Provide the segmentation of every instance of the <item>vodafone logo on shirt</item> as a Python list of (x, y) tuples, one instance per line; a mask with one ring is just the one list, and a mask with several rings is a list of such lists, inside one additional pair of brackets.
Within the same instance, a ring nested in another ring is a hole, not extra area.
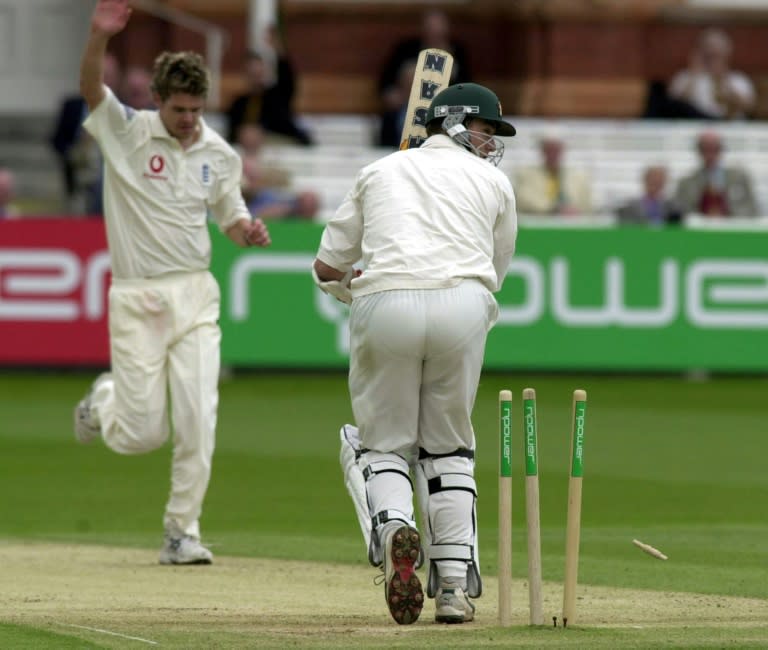
[(149, 160), (148, 166), (149, 168), (149, 172), (144, 172), (144, 177), (147, 178), (162, 180), (168, 180), (167, 176), (162, 174), (166, 164), (164, 158), (160, 155), (154, 154)]

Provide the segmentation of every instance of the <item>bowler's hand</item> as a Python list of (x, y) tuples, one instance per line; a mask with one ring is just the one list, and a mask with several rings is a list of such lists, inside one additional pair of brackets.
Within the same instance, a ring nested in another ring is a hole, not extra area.
[(91, 25), (92, 31), (100, 33), (108, 37), (115, 35), (124, 29), (130, 17), (132, 10), (129, 5), (128, 0), (98, 0), (96, 7), (94, 9), (91, 20)]
[(264, 247), (271, 245), (271, 239), (267, 228), (263, 221), (259, 218), (255, 218), (250, 225), (245, 228), (244, 237), (248, 245)]

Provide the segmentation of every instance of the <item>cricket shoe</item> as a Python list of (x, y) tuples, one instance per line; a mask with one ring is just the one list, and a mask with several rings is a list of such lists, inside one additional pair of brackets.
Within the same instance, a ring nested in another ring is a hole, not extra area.
[(415, 569), (421, 553), (420, 536), (416, 529), (406, 524), (396, 529), (387, 539), (384, 561), (384, 574), (385, 598), (390, 612), (394, 620), (399, 624), (405, 625), (414, 623), (418, 619), (423, 606), (424, 596), (420, 580), (416, 574)]
[(174, 534), (173, 535), (166, 533), (164, 539), (164, 544), (159, 556), (159, 563), (165, 565), (179, 565), (212, 564), (213, 559), (213, 555), (210, 550), (203, 546), (198, 538), (190, 535)]
[(440, 583), (435, 599), (436, 612), (435, 617), (436, 622), (445, 623), (460, 623), (469, 622), (474, 619), (475, 608), (474, 604), (470, 601), (461, 585), (457, 582), (443, 578)]
[(76, 440), (82, 444), (88, 444), (101, 435), (101, 427), (97, 420), (94, 419), (92, 411), (92, 397), (98, 385), (111, 377), (110, 373), (101, 373), (92, 384), (85, 396), (80, 401), (74, 409), (74, 429)]

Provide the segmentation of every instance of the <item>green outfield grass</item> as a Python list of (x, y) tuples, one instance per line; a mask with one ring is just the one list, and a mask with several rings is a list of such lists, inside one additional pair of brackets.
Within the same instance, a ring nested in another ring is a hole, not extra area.
[[(768, 598), (768, 497), (766, 405), (768, 382), (763, 378), (722, 378), (697, 383), (674, 377), (533, 376), (490, 374), (481, 381), (474, 417), (478, 445), (477, 466), (482, 571), (496, 573), (497, 491), (497, 396), (502, 387), (514, 390), (513, 574), (520, 578), (526, 574), (520, 397), (522, 389), (531, 384), (538, 394), (544, 580), (562, 580), (571, 398), (574, 387), (588, 390), (580, 583)], [(366, 564), (363, 544), (338, 465), (338, 429), (352, 418), (343, 374), (237, 374), (221, 384), (219, 432), (211, 484), (202, 520), (203, 534), (217, 554)], [(168, 488), (170, 447), (141, 457), (121, 457), (96, 444), (86, 447), (75, 444), (71, 430), (72, 408), (95, 375), (82, 373), (5, 372), (0, 373), (0, 538), (159, 548), (162, 532), (161, 519)], [(662, 549), (671, 558), (667, 563), (653, 560), (630, 544), (635, 537)]]

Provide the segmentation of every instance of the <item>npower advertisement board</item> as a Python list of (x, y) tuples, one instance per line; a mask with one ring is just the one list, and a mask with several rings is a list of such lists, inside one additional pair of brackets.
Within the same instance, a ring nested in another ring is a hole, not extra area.
[[(622, 228), (521, 228), (518, 249), (499, 295), (500, 317), (488, 340), (486, 362), (487, 369), (596, 370), (663, 370), (765, 371), (768, 361), (768, 231), (749, 231)], [(0, 365), (108, 365), (106, 293), (109, 285), (109, 259), (101, 221), (65, 219), (0, 221)], [(238, 249), (212, 227), (213, 271), (222, 286), (222, 362), (233, 366), (291, 368), (346, 368), (348, 351), (348, 308), (315, 288), (308, 272), (323, 228), (319, 225), (291, 222), (270, 224), (274, 244), (268, 249)]]

